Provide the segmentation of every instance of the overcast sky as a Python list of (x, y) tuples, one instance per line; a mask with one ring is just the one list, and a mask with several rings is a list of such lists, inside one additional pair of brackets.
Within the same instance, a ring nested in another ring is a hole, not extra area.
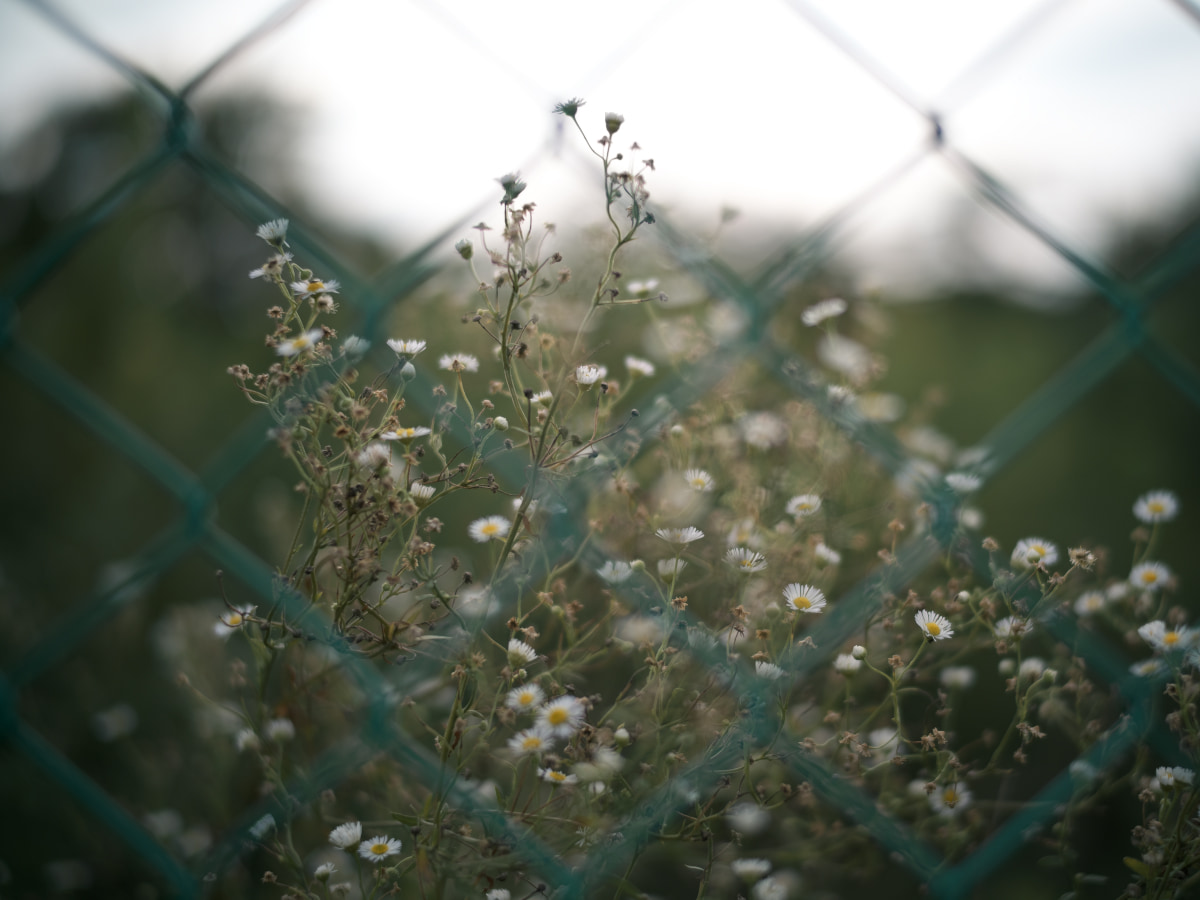
[[(588, 177), (577, 134), (558, 135), (553, 103), (576, 95), (588, 100), (579, 118), (592, 137), (602, 134), (605, 110), (626, 116), (619, 139), (637, 141), (658, 166), (650, 184), (654, 200), (671, 212), (714, 224), (723, 205), (740, 209), (744, 228), (801, 228), (838, 209), (926, 146), (930, 128), (919, 110), (938, 110), (951, 144), (1019, 193), (1040, 218), (1082, 251), (1099, 254), (1112, 220), (1147, 217), (1196, 185), (1200, 156), (1200, 24), (1178, 0), (804, 0), (675, 0), (609, 0), (606, 4), (491, 0), (315, 0), (202, 84), (197, 99), (266, 87), (306, 109), (306, 126), (294, 152), (313, 202), (332, 219), (375, 230), (397, 246), (434, 231), (496, 193), (495, 177), (522, 167), (545, 214), (564, 223), (579, 219), (579, 189)], [(280, 5), (279, 0), (59, 0), (55, 5), (98, 40), (175, 87), (182, 85)], [(947, 164), (931, 155), (862, 210), (846, 240), (868, 282), (912, 278), (915, 269), (939, 267), (948, 226), (975, 204)], [(124, 79), (17, 0), (0, 0), (0, 144), (11, 139), (55, 103), (113, 95)], [(997, 217), (983, 217), (980, 231), (993, 265), (1016, 281), (1063, 284), (1065, 267)]]

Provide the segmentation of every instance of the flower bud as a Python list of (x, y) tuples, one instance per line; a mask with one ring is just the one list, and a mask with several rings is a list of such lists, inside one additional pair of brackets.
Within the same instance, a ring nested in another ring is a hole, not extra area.
[(854, 645), (852, 649), (851, 654), (855, 659), (860, 660), (864, 659), (867, 655), (867, 651), (865, 647), (861, 645)]
[(508, 430), (510, 426), (506, 417), (502, 416), (496, 416), (493, 420), (493, 426), (496, 431), (504, 432)]
[(611, 112), (605, 113), (605, 124), (608, 132), (611, 136), (618, 131), (624, 120), (624, 116)]
[(400, 375), (405, 381), (409, 381), (416, 376), (416, 370), (412, 362), (406, 362), (400, 371)]
[(473, 245), (471, 241), (464, 238), (454, 245), (455, 249), (464, 260), (470, 260), (473, 255)]

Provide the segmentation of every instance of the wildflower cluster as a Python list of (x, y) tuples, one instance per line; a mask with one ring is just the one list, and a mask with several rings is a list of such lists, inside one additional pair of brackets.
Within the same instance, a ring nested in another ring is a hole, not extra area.
[[(1109, 578), (1095, 553), (1028, 536), (1007, 550), (975, 532), (983, 514), (965, 503), (984, 484), (981, 454), (957, 454), (927, 425), (898, 426), (915, 461), (892, 475), (847, 437), (845, 422), (901, 420), (904, 405), (872, 389), (884, 367), (868, 346), (851, 338), (854, 304), (834, 297), (804, 306), (800, 325), (818, 329), (819, 401), (759, 398), (737, 366), (698, 401), (675, 405), (661, 388), (728, 338), (690, 309), (663, 328), (656, 282), (624, 282), (622, 254), (654, 220), (646, 180), (653, 160), (630, 167), (615, 142), (625, 120), (608, 113), (601, 138), (586, 143), (601, 169), (608, 245), (594, 282), (580, 292), (517, 173), (502, 176), (498, 224), (454, 245), (471, 282), (462, 343), (438, 347), (435, 332), (393, 334), (377, 349), (330, 326), (341, 287), (294, 261), (283, 220), (259, 229), (274, 254), (251, 274), (279, 290), (266, 347), (277, 358), (260, 374), (243, 364), (229, 369), (247, 399), (272, 411), (275, 440), (298, 474), (303, 509), (279, 564), (277, 603), (229, 605), (214, 631), (252, 647), (256, 676), (239, 681), (237, 751), (255, 756), (266, 792), (284, 799), (295, 820), (252, 833), (280, 870), (270, 881), (293, 896), (404, 893), (437, 896), (535, 896), (544, 877), (517, 836), (538, 841), (569, 868), (598, 858), (649, 808), (656, 845), (673, 851), (635, 850), (687, 872), (696, 889), (796, 897), (802, 881), (844, 883), (885, 862), (883, 851), (818, 798), (799, 772), (813, 764), (856, 788), (955, 862), (977, 848), (1011, 809), (1005, 797), (1028, 787), (1038, 754), (1086, 757), (1117, 724), (1118, 707), (1059, 631), (1067, 619), (1081, 632), (1109, 630), (1146, 648), (1130, 679), (1171, 678), (1177, 710), (1167, 717), (1189, 762), (1200, 744), (1194, 677), (1200, 652), (1184, 611), (1172, 604), (1173, 572), (1152, 554), (1159, 528), (1179, 514), (1179, 500), (1164, 490), (1139, 498), (1133, 512), (1147, 526), (1128, 573)], [(381, 699), (398, 726), (421, 740), (407, 765), (375, 757), (353, 780), (306, 811), (291, 801), (288, 778), (324, 748), (364, 698), (345, 661), (372, 661), (396, 692)], [(1135, 877), (1156, 891), (1190, 876), (1199, 844), (1191, 767), (1157, 768), (1139, 756), (1131, 772), (1144, 794)], [(938, 566), (899, 578), (903, 549), (935, 543), (935, 517), (927, 495), (954, 497), (954, 535)], [(1103, 801), (1097, 772), (1078, 767), (1080, 785), (1046, 845), (1069, 863), (1080, 817)], [(654, 360), (627, 354), (611, 315), (635, 316)], [(637, 855), (592, 885), (633, 883)], [(339, 854), (313, 867), (300, 862), (318, 844)], [(831, 876), (827, 861), (854, 857), (855, 866)], [(985, 730), (965, 711), (984, 705), (991, 721)], [(577, 127), (582, 100), (558, 108)]]

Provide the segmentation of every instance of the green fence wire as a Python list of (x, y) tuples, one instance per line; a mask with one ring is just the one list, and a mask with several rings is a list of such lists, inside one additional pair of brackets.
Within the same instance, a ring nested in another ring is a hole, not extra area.
[[(172, 166), (187, 166), (248, 226), (289, 213), (269, 194), (212, 155), (193, 126), (190, 97), (216, 70), (291, 17), (304, 3), (286, 3), (176, 92), (107, 48), (82, 27), (47, 3), (25, 0), (27, 6), (130, 82), (165, 125), (161, 142), (98, 198), (49, 237), (0, 283), (0, 356), (11, 371), (165, 489), (177, 505), (174, 524), (145, 546), (120, 580), (88, 596), (0, 676), (0, 736), (153, 869), (176, 897), (198, 897), (245, 852), (247, 830), (265, 811), (285, 820), (306, 800), (335, 785), (380, 752), (391, 756), (416, 777), (434, 784), (440, 770), (436, 760), (395, 724), (387, 697), (401, 695), (440, 668), (438, 660), (419, 660), (387, 674), (345, 652), (342, 661), (367, 698), (361, 730), (327, 752), (286, 794), (251, 809), (197, 867), (184, 867), (104, 790), (21, 718), (19, 695), (71, 655), (136, 596), (128, 588), (155, 580), (197, 549), (269, 602), (280, 602), (298, 628), (317, 615), (280, 585), (271, 567), (217, 525), (212, 514), (223, 492), (269, 443), (267, 418), (255, 418), (228, 441), (202, 472), (186, 469), (150, 437), (23, 339), (16, 327), (19, 311), (76, 250)], [(685, 409), (751, 355), (788, 390), (809, 402), (891, 473), (901, 472), (910, 458), (890, 430), (857, 419), (830, 402), (805, 360), (773, 342), (768, 324), (791, 288), (817, 269), (837, 248), (856, 209), (930, 154), (939, 154), (982, 202), (1053, 250), (1112, 306), (1114, 322), (985, 436), (987, 477), (993, 478), (1095, 389), (1114, 369), (1135, 356), (1147, 361), (1166, 384), (1200, 408), (1200, 373), (1181, 354), (1152, 335), (1147, 326), (1158, 301), (1200, 264), (1200, 225), (1181, 235), (1133, 280), (1118, 277), (1074, 248), (1029, 212), (1018, 195), (947, 140), (937, 111), (928, 109), (880, 63), (805, 2), (789, 0), (789, 7), (929, 123), (928, 146), (853, 201), (770, 259), (750, 278), (741, 277), (667, 220), (657, 224), (661, 247), (714, 297), (738, 304), (750, 323), (703, 371), (668, 385), (636, 427), (650, 434), (671, 409)], [(785, 749), (784, 762), (822, 798), (857, 821), (939, 898), (965, 898), (1024, 844), (1028, 833), (1046, 824), (1078, 787), (1065, 769), (966, 859), (952, 865), (819, 758)], [(623, 870), (633, 850), (651, 840), (653, 828), (686, 803), (688, 789), (711, 790), (719, 769), (742, 758), (742, 746), (774, 733), (782, 725), (766, 714), (748, 718), (687, 766), (622, 825), (586, 872), (571, 867), (531, 835), (459, 785), (455, 801), (508, 843), (559, 897), (577, 897)], [(950, 550), (970, 553), (981, 576), (989, 576), (982, 552), (950, 545), (957, 508), (946, 488), (929, 483), (922, 491), (936, 522), (932, 534), (901, 547), (896, 559), (850, 591), (812, 633), (818, 649), (785, 662), (799, 678), (825, 665), (884, 593), (901, 591), (929, 562)], [(1098, 676), (1119, 689), (1128, 711), (1087, 753), (1085, 760), (1101, 772), (1139, 742), (1148, 741), (1168, 760), (1178, 756), (1175, 741), (1149, 718), (1160, 684), (1130, 677), (1121, 653), (1062, 617), (1045, 623), (1054, 634), (1074, 647)], [(468, 215), (375, 278), (365, 280), (324, 246), (294, 217), (289, 239), (326, 270), (337, 275), (357, 302), (358, 333), (372, 339), (387, 306), (407, 297), (439, 270), (441, 248), (472, 216)], [(586, 528), (583, 512), (590, 485), (581, 479), (564, 488), (541, 557), (550, 564), (578, 553)], [(1037, 31), (1055, 3), (1045, 3), (989, 52), (1003, 54)], [(762, 681), (746, 678), (731, 685), (745, 705), (764, 710)], [(532, 562), (497, 586), (501, 604), (514, 598)], [(655, 599), (629, 589), (622, 599), (634, 608), (649, 610)], [(974, 81), (987, 76), (989, 54), (967, 72)], [(588, 547), (581, 560), (598, 568), (605, 559)], [(526, 476), (512, 464), (506, 476), (519, 484)], [(1174, 5), (1198, 20), (1197, 9), (1182, 0)], [(415, 390), (407, 396), (431, 398), (431, 390)]]

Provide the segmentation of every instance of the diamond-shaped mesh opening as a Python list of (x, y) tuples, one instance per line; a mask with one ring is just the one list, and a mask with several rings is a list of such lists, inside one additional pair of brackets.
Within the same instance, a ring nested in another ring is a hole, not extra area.
[[(4, 461), (13, 472), (33, 472), (54, 480), (63, 497), (69, 497), (73, 510), (69, 517), (47, 505), (44, 486), (32, 480), (15, 479), (6, 492), (9, 515), (3, 528), (4, 614), (4, 657), (10, 662), (53, 634), (75, 615), (86, 617), (90, 606), (121, 590), (135, 574), (131, 558), (166, 530), (179, 509), (169, 493), (147, 476), (144, 460), (132, 460), (103, 441), (90, 428), (80, 427), (81, 407), (63, 409), (49, 404), (44, 394), (33, 394), (26, 383), (7, 375), (2, 379), (12, 412), (38, 429), (38, 446), (24, 441), (5, 442)], [(43, 386), (56, 389), (64, 385), (50, 382), (54, 376), (45, 369)]]
[[(1108, 240), (1104, 225), (1116, 210), (1124, 221), (1138, 216), (1140, 210), (1173, 205), (1179, 192), (1189, 190), (1197, 134), (1180, 143), (1162, 140), (1172, 120), (1196, 102), (1200, 33), (1175, 4), (1121, 1), (1094, 6), (1065, 6), (1014, 52), (1001, 71), (946, 120), (948, 134), (955, 146), (1021, 195), (1032, 212), (1059, 236), (1091, 257), (1105, 258)], [(1106, 62), (1095, 78), (1046, 79), (1046, 74), (1101, 58)], [(1139, 153), (1146, 161), (1135, 178), (1114, 180), (1111, 169), (1124, 153)], [(1129, 73), (1139, 72), (1138, 89), (1130, 88)], [(1012, 140), (1017, 135), (1038, 135), (1035, 141)], [(1095, 147), (1107, 147), (1109, 152), (1097, 153)]]

